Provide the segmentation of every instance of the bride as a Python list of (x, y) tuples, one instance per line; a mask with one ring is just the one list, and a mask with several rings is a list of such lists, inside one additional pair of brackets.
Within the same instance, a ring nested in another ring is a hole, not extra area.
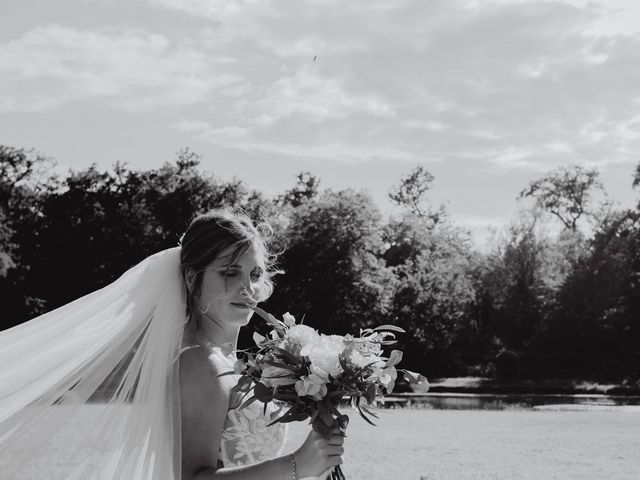
[(276, 406), (264, 410), (257, 402), (239, 410), (240, 400), (232, 390), (238, 377), (218, 375), (233, 369), (239, 331), (252, 318), (252, 307), (270, 296), (273, 259), (264, 230), (253, 225), (247, 216), (222, 208), (194, 218), (181, 240), (181, 246), (150, 256), (107, 287), (23, 324), (0, 333), (0, 479), (143, 479), (147, 480), (212, 479), (299, 479), (320, 476), (342, 462), (344, 436), (338, 429), (323, 435), (312, 429), (303, 444), (291, 454), (280, 454), (286, 438), (286, 428), (281, 422), (269, 427)]

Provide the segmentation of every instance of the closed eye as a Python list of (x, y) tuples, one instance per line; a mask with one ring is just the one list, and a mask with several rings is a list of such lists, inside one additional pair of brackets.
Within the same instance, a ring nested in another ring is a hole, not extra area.
[[(239, 269), (235, 268), (228, 268), (221, 271), (220, 270), (220, 274), (226, 278), (232, 278), (239, 274)], [(260, 280), (264, 273), (263, 268), (258, 267), (251, 271), (250, 274), (251, 278), (255, 280)]]
[(238, 269), (236, 268), (226, 268), (222, 270), (219, 273), (226, 278), (228, 278), (236, 276), (238, 273)]

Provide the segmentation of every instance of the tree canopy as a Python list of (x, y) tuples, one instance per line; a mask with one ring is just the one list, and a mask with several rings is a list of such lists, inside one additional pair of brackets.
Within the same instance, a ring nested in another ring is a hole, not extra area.
[[(275, 292), (265, 307), (276, 315), (288, 311), (325, 333), (358, 333), (358, 329), (391, 322), (407, 330), (397, 336), (405, 355), (406, 367), (434, 377), (448, 375), (492, 375), (559, 376), (640, 381), (640, 201), (635, 209), (602, 208), (596, 201), (596, 194), (604, 193), (596, 170), (573, 166), (554, 171), (531, 183), (519, 196), (534, 199), (534, 207), (521, 213), (486, 252), (476, 251), (466, 231), (449, 219), (442, 207), (435, 210), (425, 197), (435, 178), (421, 166), (400, 178), (400, 187), (391, 187), (390, 198), (405, 207), (403, 213), (385, 218), (366, 192), (350, 189), (340, 190), (320, 189), (321, 180), (310, 172), (299, 172), (290, 188), (270, 197), (247, 186), (241, 179), (222, 180), (201, 168), (201, 157), (187, 149), (177, 153), (175, 160), (155, 169), (137, 170), (120, 163), (103, 170), (95, 165), (63, 175), (51, 175), (52, 162), (37, 152), (0, 145), (0, 289), (5, 313), (0, 328), (8, 328), (103, 286), (151, 253), (176, 245), (192, 217), (222, 204), (241, 208), (257, 221), (268, 221), (283, 246)], [(541, 209), (559, 220), (564, 227), (558, 234), (549, 229)], [(583, 231), (577, 226), (584, 215), (592, 218), (593, 231)], [(639, 187), (640, 165), (629, 187)], [(253, 328), (265, 329), (257, 319)]]

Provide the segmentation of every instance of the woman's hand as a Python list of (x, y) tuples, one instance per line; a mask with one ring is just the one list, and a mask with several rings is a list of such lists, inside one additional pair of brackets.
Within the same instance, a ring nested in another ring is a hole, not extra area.
[(314, 429), (311, 430), (306, 439), (300, 448), (294, 452), (294, 456), (297, 468), (297, 475), (300, 480), (306, 477), (315, 477), (319, 476), (328, 470), (343, 463), (342, 456), (344, 452), (343, 446), (345, 435), (338, 426), (332, 429), (327, 429), (322, 433)]

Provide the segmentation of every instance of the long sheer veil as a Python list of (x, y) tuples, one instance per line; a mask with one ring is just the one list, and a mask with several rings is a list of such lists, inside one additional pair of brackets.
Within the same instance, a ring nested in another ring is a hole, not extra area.
[(173, 248), (151, 256), (125, 273), (110, 285), (30, 321), (0, 333), (0, 479), (87, 479), (180, 480), (180, 414), (178, 380), (178, 360), (186, 313), (184, 294), (179, 272), (180, 248)]

